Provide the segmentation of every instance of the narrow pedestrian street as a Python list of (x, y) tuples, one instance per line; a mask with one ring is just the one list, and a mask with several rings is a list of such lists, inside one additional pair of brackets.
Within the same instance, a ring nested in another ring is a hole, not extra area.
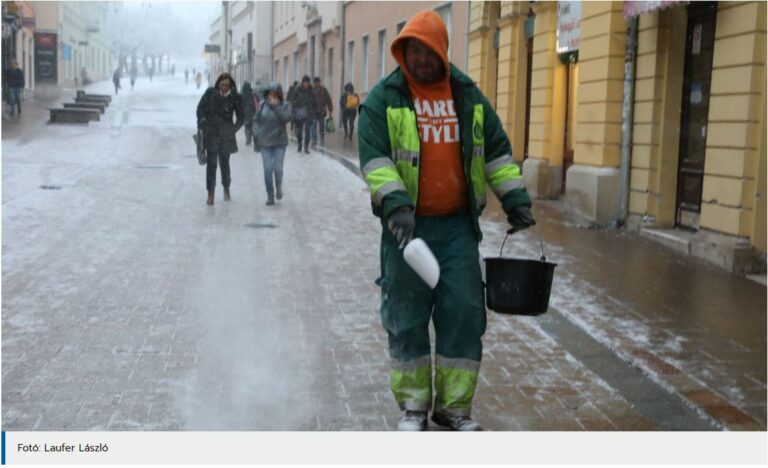
[[(100, 121), (87, 124), (47, 124), (46, 104), (26, 102), (29, 112), (12, 119), (3, 114), (2, 145), (2, 414), (5, 431), (118, 430), (314, 430), (390, 431), (401, 416), (390, 393), (386, 334), (379, 321), (379, 222), (371, 213), (367, 186), (354, 171), (356, 143), (342, 142), (339, 131), (306, 156), (290, 145), (285, 160), (284, 200), (267, 207), (260, 156), (244, 144), (243, 131), (238, 134), (239, 153), (232, 155), (232, 201), (223, 201), (219, 178), (214, 207), (205, 206), (205, 172), (194, 156), (195, 109), (203, 90), (179, 77), (161, 76), (115, 95)], [(489, 311), (484, 354), (473, 416), (491, 431), (766, 430), (766, 287), (673, 252), (625, 230), (591, 230), (569, 220), (558, 202), (535, 202), (538, 227), (509, 239), (504, 254), (539, 258), (541, 237), (548, 260), (558, 263), (549, 312), (540, 318), (503, 316)], [(483, 216), (483, 256), (497, 255), (508, 226), (496, 204)], [(100, 82), (86, 87), (87, 92), (111, 94), (111, 82)], [(59, 102), (71, 101), (75, 90), (64, 90)]]

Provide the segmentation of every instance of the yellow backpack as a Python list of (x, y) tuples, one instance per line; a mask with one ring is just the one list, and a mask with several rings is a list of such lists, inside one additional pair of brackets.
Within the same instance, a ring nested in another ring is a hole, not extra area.
[(351, 94), (347, 96), (346, 101), (346, 109), (351, 110), (356, 110), (359, 106), (359, 96), (356, 94)]

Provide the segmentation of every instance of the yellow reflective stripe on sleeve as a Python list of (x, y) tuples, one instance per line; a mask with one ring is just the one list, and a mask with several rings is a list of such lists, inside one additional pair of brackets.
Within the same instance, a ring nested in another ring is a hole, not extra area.
[(492, 171), (487, 172), (488, 181), (495, 194), (500, 198), (511, 190), (524, 187), (519, 167), (517, 165), (510, 163), (502, 164), (499, 167)]
[(372, 198), (378, 206), (382, 200), (385, 195), (396, 190), (406, 190), (404, 185), (394, 165), (386, 165), (388, 166), (379, 167), (369, 172), (365, 175), (365, 179), (370, 191)]
[(381, 206), (384, 196), (395, 191), (401, 190), (406, 192), (406, 187), (400, 180), (396, 181), (390, 182), (380, 187), (378, 191), (374, 195), (373, 193), (373, 198), (377, 206)]
[(363, 175), (366, 176), (373, 171), (380, 168), (385, 167), (395, 167), (394, 163), (388, 158), (374, 158), (368, 162), (362, 170)]
[(487, 175), (498, 169), (502, 166), (506, 164), (513, 164), (514, 162), (510, 155), (505, 155), (492, 160), (494, 161), (488, 162), (485, 166), (485, 171)]
[(473, 117), (472, 130), (473, 146), (484, 146), (484, 112), (482, 104), (476, 104), (473, 108)]

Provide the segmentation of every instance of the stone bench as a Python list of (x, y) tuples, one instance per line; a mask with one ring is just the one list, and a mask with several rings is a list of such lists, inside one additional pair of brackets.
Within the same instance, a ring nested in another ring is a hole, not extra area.
[(73, 103), (63, 103), (63, 108), (82, 109), (86, 109), (99, 110), (102, 115), (105, 111), (106, 105), (102, 103), (92, 102), (75, 102)]
[(77, 90), (76, 93), (76, 98), (87, 97), (91, 97), (103, 99), (111, 103), (111, 96), (106, 94), (86, 94), (85, 91), (81, 90)]
[(49, 108), (50, 114), (50, 118), (49, 123), (87, 123), (90, 121), (100, 121), (100, 114), (99, 110), (95, 109), (60, 108)]
[(110, 101), (102, 97), (93, 96), (89, 95), (85, 95), (87, 96), (76, 97), (75, 100), (76, 103), (96, 103), (104, 105), (105, 107), (109, 105)]

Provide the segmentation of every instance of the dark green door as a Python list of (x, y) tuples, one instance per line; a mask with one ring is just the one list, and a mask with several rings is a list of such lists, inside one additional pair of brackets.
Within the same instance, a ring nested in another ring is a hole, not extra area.
[(679, 226), (695, 229), (699, 228), (708, 120), (709, 100), (712, 71), (712, 65), (715, 37), (717, 2), (691, 2), (687, 8), (688, 16), (681, 115), (676, 222)]

